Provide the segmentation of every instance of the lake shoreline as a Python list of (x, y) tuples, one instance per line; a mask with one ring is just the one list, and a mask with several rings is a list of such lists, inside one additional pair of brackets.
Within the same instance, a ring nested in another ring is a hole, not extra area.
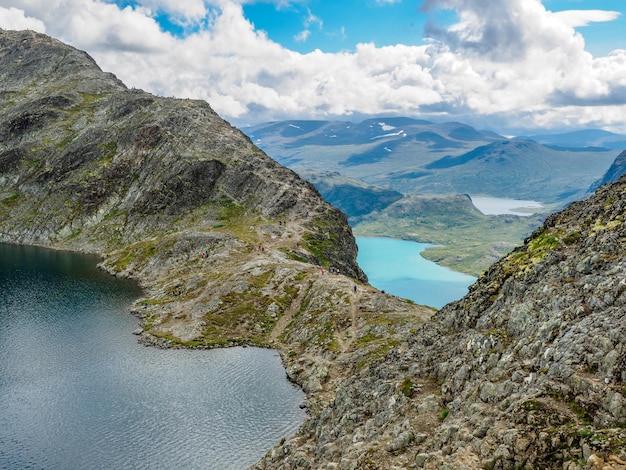
[[(93, 423), (89, 416), (99, 413), (105, 407), (114, 406), (105, 422), (114, 422), (118, 419), (124, 419), (125, 415), (134, 415), (133, 421), (142, 423), (142, 417), (135, 415), (144, 409), (142, 388), (143, 380), (136, 384), (136, 379), (145, 373), (153, 377), (162, 375), (173, 376), (182, 375), (177, 381), (178, 385), (169, 384), (165, 378), (157, 384), (150, 386), (151, 405), (160, 408), (163, 412), (156, 414), (148, 412), (150, 424), (161, 415), (165, 416), (172, 413), (184, 413), (188, 406), (190, 414), (198, 416), (194, 410), (200, 400), (204, 400), (200, 395), (196, 396), (179, 395), (176, 408), (169, 409), (164, 405), (159, 405), (160, 390), (163, 386), (167, 390), (180, 386), (187, 388), (184, 384), (188, 381), (195, 383), (202, 380), (203, 373), (199, 376), (192, 370), (185, 372), (190, 367), (198, 372), (204, 369), (205, 365), (213, 363), (212, 357), (202, 353), (213, 353), (206, 348), (196, 351), (189, 355), (185, 351), (201, 348), (191, 348), (171, 343), (161, 343), (156, 349), (154, 344), (148, 344), (137, 340), (133, 335), (133, 326), (139, 318), (128, 304), (136, 301), (142, 293), (137, 281), (124, 276), (112, 276), (94, 263), (97, 257), (69, 250), (49, 250), (45, 247), (4, 243), (0, 246), (4, 253), (12, 252), (12, 257), (3, 255), (3, 259), (7, 264), (6, 273), (12, 273), (12, 266), (18, 267), (17, 275), (23, 278), (31, 277), (38, 280), (42, 289), (47, 289), (54, 283), (63, 283), (72, 287), (63, 291), (64, 295), (57, 295), (52, 292), (44, 296), (34, 296), (37, 302), (54, 302), (30, 329), (28, 337), (16, 344), (15, 350), (19, 353), (22, 347), (28, 349), (26, 356), (20, 353), (16, 356), (12, 354), (5, 355), (6, 351), (0, 346), (4, 359), (2, 363), (3, 368), (12, 365), (12, 357), (29, 357), (28, 354), (37, 354), (38, 348), (47, 348), (47, 354), (41, 354), (46, 357), (38, 361), (35, 370), (62, 359), (63, 364), (51, 368), (46, 374), (40, 374), (28, 387), (28, 393), (20, 393), (19, 403), (28, 405), (34, 392), (41, 389), (46, 393), (60, 386), (66, 391), (61, 395), (75, 398), (67, 402), (72, 410), (80, 410), (81, 403), (88, 405), (101, 388), (105, 389), (106, 398), (98, 401), (98, 405), (76, 413), (76, 417), (72, 418), (74, 411), (66, 411), (64, 407), (65, 400), (55, 400), (55, 404), (48, 405), (45, 398), (41, 398), (41, 404), (33, 407), (45, 405), (51, 408), (53, 415), (64, 415), (63, 423), (73, 423), (72, 419), (79, 420), (71, 429), (86, 425), (90, 430), (107, 425)], [(248, 455), (246, 467), (259, 459), (274, 445), (293, 434), (306, 418), (304, 403), (306, 396), (301, 387), (288, 375), (283, 354), (275, 348), (263, 347), (256, 345), (232, 345), (233, 347), (218, 347), (212, 348), (216, 353), (220, 351), (234, 351), (226, 355), (219, 353), (217, 358), (226, 358), (230, 361), (243, 357), (256, 357), (265, 364), (265, 357), (271, 357), (271, 361), (261, 369), (257, 365), (253, 370), (272, 370), (276, 376), (271, 382), (280, 381), (275, 388), (296, 387), (301, 396), (300, 401), (292, 407), (304, 415), (295, 423), (291, 432), (277, 436), (275, 432), (287, 426), (282, 420), (279, 427), (274, 430), (268, 428), (263, 433), (263, 440), (267, 440), (266, 436), (275, 436), (274, 440), (261, 449), (256, 445), (248, 445), (243, 455)], [(23, 437), (23, 446), (19, 448), (9, 445), (4, 449), (7, 452), (0, 456), (0, 468), (21, 468), (21, 459), (31, 457), (33, 462), (40, 462), (42, 467), (48, 467), (40, 457), (40, 453), (35, 449), (29, 451), (31, 439), (36, 437), (39, 432), (55, 433), (56, 425), (46, 421), (37, 427), (37, 433), (29, 433)], [(5, 318), (4, 325), (11, 325), (15, 322), (28, 325), (29, 317), (37, 314), (35, 310), (21, 311), (30, 302), (26, 301), (11, 309), (11, 314), (15, 311), (19, 314)], [(110, 290), (119, 285), (119, 291), (128, 292), (128, 300), (115, 300), (115, 305), (101, 311), (99, 305), (111, 296)], [(72, 457), (72, 452), (77, 449), (75, 442), (83, 442), (84, 436), (88, 436), (90, 431), (86, 429), (80, 436), (68, 431), (68, 437), (63, 446), (67, 448), (65, 454)], [(83, 378), (82, 369), (91, 375), (103, 374), (115, 376), (115, 380), (100, 380), (93, 386), (89, 386), (89, 378)], [(53, 335), (57, 335), (56, 339), (34, 339), (41, 335), (40, 329), (46, 327), (47, 321), (53, 322)], [(68, 466), (63, 455), (50, 452), (47, 462), (57, 462), (60, 468)], [(104, 449), (106, 443), (116, 442), (116, 438), (110, 437), (119, 433), (113, 431), (109, 433), (100, 430), (103, 434), (99, 448)], [(107, 453), (106, 457), (100, 455), (100, 463), (93, 462), (92, 468), (103, 468), (102, 463), (113, 462), (120, 457)], [(58, 359), (53, 347), (66, 337), (72, 346), (64, 349)], [(69, 296), (72, 300), (88, 287), (92, 286), (99, 293), (93, 294), (86, 294), (78, 299), (64, 303), (63, 298)], [(29, 431), (20, 422), (28, 423), (30, 419), (26, 416), (17, 422), (11, 421), (16, 428), (16, 439), (23, 430)], [(8, 282), (7, 299), (20, 299), (13, 294), (19, 284)], [(10, 376), (22, 377), (30, 374), (29, 369), (10, 369)], [(12, 326), (7, 330), (0, 331), (4, 339), (4, 347), (13, 343), (11, 337), (4, 337), (16, 328)], [(3, 394), (3, 400), (0, 400), (0, 406), (13, 401), (17, 396), (13, 393)], [(21, 416), (29, 412), (17, 403), (11, 415)], [(181, 462), (192, 462), (198, 452), (185, 451), (185, 457)], [(73, 462), (84, 462), (91, 454), (86, 449), (79, 457), (75, 456)], [(116, 411), (119, 406), (132, 406), (134, 411), (120, 414)], [(157, 369), (149, 373), (140, 367), (138, 371), (132, 372), (137, 367), (147, 361), (146, 367)], [(229, 379), (224, 376), (215, 383), (221, 383), (220, 387), (228, 387)], [(74, 308), (77, 314), (69, 316), (60, 308)], [(20, 382), (14, 380), (9, 389), (21, 390)], [(124, 385), (128, 381), (132, 388), (121, 388), (117, 397), (117, 384)], [(135, 426), (130, 426), (118, 434), (135, 432)], [(177, 366), (164, 368), (158, 364), (168, 364), (173, 360)], [(249, 452), (256, 448), (256, 458), (249, 460)], [(48, 413), (36, 415), (32, 420), (42, 420)], [(206, 468), (202, 465), (189, 464), (185, 468)], [(157, 443), (161, 438), (159, 433), (153, 433), (152, 437)], [(94, 361), (104, 361), (102, 372)], [(28, 269), (19, 268), (17, 263), (27, 263)], [(217, 460), (222, 468), (235, 468), (228, 465), (224, 467), (222, 460)], [(72, 380), (61, 380), (71, 372)], [(80, 360), (73, 360), (73, 354), (80, 354)], [(202, 456), (212, 455), (198, 448)], [(86, 334), (80, 333), (83, 324), (87, 329)], [(182, 362), (173, 359), (175, 357), (188, 358)], [(246, 381), (253, 380), (254, 374), (245, 377)], [(142, 445), (138, 443), (137, 452), (142, 453)], [(282, 419), (290, 415), (285, 412), (279, 415)], [(242, 409), (246, 409), (250, 406), (241, 402)], [(212, 422), (213, 427), (219, 423), (205, 419), (207, 423)], [(196, 434), (204, 429), (201, 425), (196, 431)], [(225, 438), (220, 437), (219, 443), (220, 447)], [(111, 464), (108, 468), (120, 467), (116, 464)], [(228, 436), (234, 433), (225, 432), (222, 436)], [(66, 316), (71, 323), (64, 323)], [(29, 341), (35, 341), (33, 345), (29, 347)], [(85, 395), (85, 387), (89, 389), (89, 393)], [(0, 443), (4, 441), (0, 431)], [(4, 388), (7, 383), (2, 383), (0, 388)], [(238, 448), (233, 440), (233, 449)], [(4, 419), (10, 419), (10, 415), (5, 415)], [(251, 438), (255, 434), (246, 432)], [(289, 402), (280, 400), (286, 406)], [(156, 351), (164, 350), (165, 355)], [(13, 304), (14, 300), (10, 300), (9, 306)], [(100, 328), (99, 325), (105, 325), (105, 329)], [(130, 356), (128, 351), (135, 351)], [(81, 424), (84, 419), (88, 424)], [(134, 393), (139, 395), (132, 399)], [(274, 404), (272, 408), (280, 409)], [(260, 353), (261, 349), (268, 353)], [(29, 262), (30, 258), (37, 261)], [(75, 275), (78, 280), (72, 280)], [(61, 328), (64, 324), (70, 326)], [(174, 356), (165, 351), (171, 351)], [(208, 409), (213, 410), (213, 404)], [(145, 429), (151, 429), (149, 424)], [(185, 432), (179, 429), (175, 432)], [(239, 430), (234, 435), (239, 436)], [(81, 269), (75, 268), (80, 264)], [(44, 385), (51, 381), (51, 385)], [(6, 429), (13, 429), (7, 425)], [(213, 442), (212, 447), (218, 444)], [(51, 301), (44, 300), (49, 297)], [(247, 424), (253, 426), (254, 422)], [(250, 387), (250, 391), (256, 390)], [(42, 444), (41, 448), (47, 448)], [(122, 456), (124, 451), (120, 449)], [(54, 378), (59, 375), (59, 379)], [(86, 347), (85, 351), (81, 352)]]
[(425, 305), (439, 309), (448, 303), (459, 299), (467, 293), (467, 287), (475, 282), (477, 278), (440, 265), (428, 260), (422, 256), (423, 251), (435, 245), (427, 243), (422, 243), (388, 237), (356, 237), (359, 250), (357, 261), (367, 275), (372, 285), (382, 290), (411, 300), (419, 304)]
[[(380, 291), (370, 285), (340, 274), (323, 273), (320, 267), (287, 258), (282, 252), (267, 246), (264, 251), (253, 249), (243, 252), (231, 272), (241, 283), (241, 273), (247, 271), (252, 281), (256, 272), (280, 272), (280, 279), (288, 279), (289, 283), (283, 283), (284, 297), (269, 297), (284, 303), (281, 314), (288, 320), (273, 342), (268, 341), (273, 328), (278, 326), (277, 319), (272, 319), (269, 329), (257, 338), (238, 328), (246, 317), (238, 317), (230, 333), (242, 332), (233, 346), (247, 345), (272, 349), (278, 352), (288, 381), (298, 386), (306, 394), (302, 408), (306, 410), (306, 417), (300, 432), (277, 444), (267, 455), (284, 455), (282, 448), (294, 440), (306, 438), (308, 431), (332, 405), (337, 392), (366, 364), (379, 361), (382, 354), (411, 337), (411, 331), (430, 320), (434, 310)], [(128, 254), (124, 251), (105, 254), (99, 268), (114, 276), (133, 280), (138, 283), (145, 297), (137, 299), (133, 305), (144, 324), (144, 335), (152, 335), (150, 329), (168, 327), (177, 335), (190, 331), (187, 316), (192, 314), (192, 305), (182, 289), (171, 301), (172, 286), (182, 285), (180, 279), (199, 279), (204, 269), (214, 269), (222, 265), (216, 252), (212, 252), (212, 264), (205, 263), (200, 257), (181, 256), (175, 251), (158, 248), (152, 256), (150, 267), (112, 269)], [(166, 349), (200, 349), (198, 345), (179, 337), (165, 338), (160, 346)], [(215, 297), (227, 300), (238, 284), (223, 283), (209, 288)], [(224, 349), (224, 339), (218, 333), (203, 344), (211, 349)], [(263, 282), (254, 301), (264, 301), (262, 290), (272, 280), (262, 275)], [(378, 438), (384, 449), (390, 438), (381, 431)], [(389, 461), (389, 456), (384, 452), (377, 456), (381, 463)], [(355, 459), (354, 449), (347, 445), (345, 450)], [(271, 302), (264, 318), (271, 319)], [(195, 253), (200, 253), (202, 245), (195, 244)], [(199, 272), (193, 266), (204, 267)], [(256, 332), (252, 323), (250, 332)], [(240, 299), (245, 304), (247, 296)]]

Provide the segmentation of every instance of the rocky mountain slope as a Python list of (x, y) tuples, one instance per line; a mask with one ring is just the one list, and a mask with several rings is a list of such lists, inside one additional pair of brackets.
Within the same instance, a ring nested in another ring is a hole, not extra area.
[[(103, 74), (87, 55), (35, 32), (0, 32), (0, 240), (101, 253), (105, 270), (139, 280), (146, 293), (133, 307), (142, 320), (141, 340), (158, 346), (208, 347), (241, 343), (271, 345), (280, 350), (289, 376), (306, 390), (308, 417), (298, 433), (278, 444), (255, 467), (260, 469), (547, 468), (573, 470), (587, 468), (626, 469), (626, 374), (625, 327), (626, 280), (625, 178), (599, 190), (593, 197), (549, 218), (525, 243), (484, 273), (465, 298), (437, 312), (380, 292), (367, 284), (355, 261), (356, 247), (344, 215), (324, 202), (313, 187), (265, 156), (247, 138), (216, 116), (206, 103), (161, 98), (126, 88), (111, 75)], [(329, 264), (342, 272), (328, 274)]]
[[(357, 248), (344, 215), (324, 201), (313, 187), (263, 154), (248, 138), (217, 116), (205, 102), (159, 98), (139, 90), (129, 90), (111, 74), (103, 73), (88, 55), (45, 36), (29, 32), (0, 32), (0, 240), (101, 253), (106, 256), (104, 263), (108, 270), (138, 277), (147, 287), (160, 285), (158, 293), (149, 291), (146, 306), (158, 310), (158, 321), (168, 320), (176, 312), (187, 333), (179, 334), (174, 326), (157, 328), (151, 320), (152, 332), (187, 340), (201, 340), (212, 331), (204, 316), (211, 307), (193, 307), (193, 313), (180, 314), (180, 293), (185, 291), (187, 304), (209, 295), (209, 304), (226, 302), (205, 292), (211, 281), (228, 291), (225, 273), (257, 256), (258, 247), (284, 264), (294, 261), (333, 266), (360, 281), (366, 278), (355, 262)], [(276, 305), (269, 320), (264, 314), (248, 313), (256, 320), (225, 335), (229, 339), (261, 338), (286, 307)], [(236, 282), (239, 297), (254, 298), (258, 293), (242, 280)], [(269, 267), (254, 275), (271, 277)], [(175, 275), (177, 263), (186, 267)]]
[[(317, 243), (318, 256), (338, 265), (357, 278), (364, 277), (352, 259), (357, 251), (340, 213), (324, 203), (313, 188), (260, 152), (245, 136), (222, 120), (204, 102), (158, 98), (138, 90), (129, 90), (110, 74), (104, 74), (86, 54), (44, 37), (30, 33), (3, 32), (1, 37), (0, 76), (3, 86), (0, 121), (0, 150), (2, 217), (2, 238), (21, 242), (106, 251), (148, 238), (173, 233), (180, 227), (212, 228), (225, 220), (264, 218), (268, 223), (304, 218), (308, 210), (312, 217), (307, 222), (310, 227), (327, 224), (327, 236), (337, 238), (341, 249), (312, 240), (319, 234), (310, 231), (311, 247)], [(301, 256), (313, 259), (312, 252)]]
[[(430, 322), (393, 328), (397, 335), (389, 340), (384, 353), (364, 358), (362, 349), (347, 350), (338, 360), (347, 369), (329, 405), (313, 414), (296, 437), (273, 450), (256, 468), (398, 468), (581, 469), (626, 469), (626, 227), (623, 220), (626, 209), (626, 177), (615, 183), (598, 191), (590, 200), (570, 205), (565, 211), (552, 215), (525, 242), (481, 276), (466, 297), (441, 309)], [(359, 336), (359, 341), (378, 337), (375, 329), (367, 336)]]

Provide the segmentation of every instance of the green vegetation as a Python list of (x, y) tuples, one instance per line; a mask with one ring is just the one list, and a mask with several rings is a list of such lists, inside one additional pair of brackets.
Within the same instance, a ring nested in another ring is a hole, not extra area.
[(140, 263), (145, 263), (149, 258), (157, 253), (158, 249), (156, 242), (152, 241), (145, 241), (126, 246), (125, 248), (111, 256), (113, 262), (113, 266), (116, 272), (121, 272), (126, 270), (131, 262)]
[(379, 336), (374, 334), (370, 332), (368, 332), (368, 333), (358, 339), (358, 342), (361, 343), (367, 343), (375, 340), (379, 338)]
[(368, 348), (367, 352), (358, 359), (356, 363), (356, 368), (361, 369), (365, 367), (379, 362), (385, 358), (394, 347), (398, 346), (399, 342), (398, 340), (391, 338), (378, 339), (367, 342), (365, 347)]
[(19, 195), (18, 193), (14, 193), (9, 196), (5, 198), (1, 201), (2, 203), (8, 205), (18, 200), (19, 199)]
[(403, 395), (410, 398), (413, 394), (413, 383), (409, 378), (405, 378), (401, 383), (400, 386), (400, 390)]
[(327, 212), (316, 217), (308, 222), (307, 227), (312, 230), (303, 234), (303, 239), (305, 247), (311, 254), (315, 256), (322, 265), (328, 265), (333, 253), (338, 249), (340, 245), (335, 232), (335, 228), (340, 226), (339, 214), (335, 212)]
[(217, 218), (219, 221), (228, 222), (235, 219), (239, 218), (243, 215), (245, 211), (244, 207), (227, 198), (223, 198), (220, 205)]
[(76, 238), (80, 236), (82, 232), (82, 229), (79, 229), (74, 232), (68, 237), (67, 236), (66, 240), (70, 240)]
[(533, 258), (542, 258), (549, 252), (559, 246), (561, 232), (550, 229), (543, 232), (532, 240), (528, 245), (528, 251)]

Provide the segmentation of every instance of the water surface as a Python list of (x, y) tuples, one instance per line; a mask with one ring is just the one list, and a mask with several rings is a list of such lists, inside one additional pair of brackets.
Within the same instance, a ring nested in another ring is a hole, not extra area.
[(460, 273), (441, 266), (422, 257), (419, 253), (433, 245), (389, 238), (359, 237), (357, 243), (359, 249), (357, 260), (360, 266), (367, 275), (371, 285), (377, 288), (398, 296), (412, 300), (420, 304), (440, 308), (451, 301), (458, 300), (466, 294), (469, 286), (475, 281), (475, 277)]
[(236, 348), (209, 351), (163, 350), (141, 346), (131, 332), (139, 325), (127, 309), (140, 292), (132, 282), (117, 279), (94, 268), (98, 258), (0, 243), (0, 469), (122, 469), (243, 469), (255, 462), (283, 437), (295, 433), (306, 415), (299, 406), (305, 398), (301, 390), (289, 383), (276, 351), (257, 348)]
[(530, 216), (545, 209), (542, 203), (531, 200), (520, 200), (505, 198), (471, 196), (472, 204), (485, 215), (501, 215), (506, 214), (522, 216)]

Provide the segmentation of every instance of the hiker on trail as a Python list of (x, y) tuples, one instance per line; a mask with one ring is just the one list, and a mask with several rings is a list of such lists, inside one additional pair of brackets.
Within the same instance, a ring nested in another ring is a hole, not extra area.
[(355, 283), (353, 287), (355, 294), (357, 291), (357, 286)]

